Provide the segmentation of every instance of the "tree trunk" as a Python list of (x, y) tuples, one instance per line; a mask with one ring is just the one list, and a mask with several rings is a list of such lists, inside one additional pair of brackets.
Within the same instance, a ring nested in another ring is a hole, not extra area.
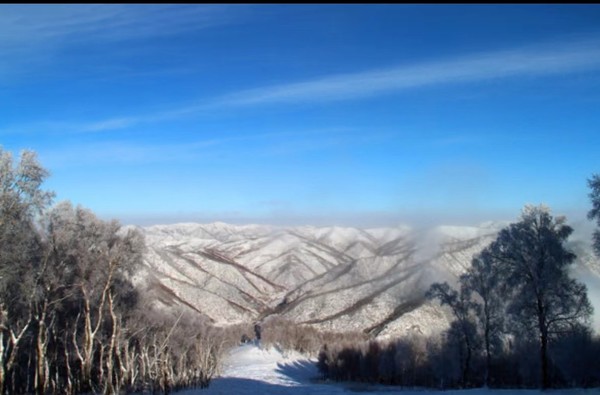
[(541, 334), (540, 354), (541, 362), (542, 387), (543, 390), (550, 388), (549, 365), (548, 355), (547, 351), (548, 339), (548, 335), (547, 330), (543, 330)]
[(4, 394), (5, 377), (4, 360), (5, 351), (4, 344), (4, 333), (3, 329), (0, 329), (0, 395)]
[(21, 340), (28, 329), (32, 321), (30, 316), (29, 320), (21, 330), (18, 335), (11, 329), (8, 330), (9, 338), (9, 346), (7, 347), (8, 355), (3, 357), (6, 361), (3, 374), (4, 380), (2, 387), (3, 391), (6, 391), (6, 378), (11, 374), (12, 392), (14, 393), (16, 392), (15, 387), (15, 379), (13, 369), (12, 369), (16, 359), (19, 349)]
[(37, 318), (38, 324), (38, 328), (36, 338), (36, 378), (35, 382), (36, 392), (41, 395), (45, 394), (47, 387), (48, 377), (46, 355), (46, 351), (48, 340), (48, 334), (46, 324), (47, 302), (44, 302), (41, 312)]
[(484, 386), (488, 388), (490, 378), (491, 366), (490, 333), (489, 314), (486, 306), (486, 323), (484, 335), (485, 344), (486, 360), (486, 366), (484, 376)]
[(45, 367), (46, 355), (45, 356), (46, 343), (45, 336), (46, 336), (44, 323), (41, 320), (38, 325), (38, 330), (36, 342), (36, 378), (35, 383), (36, 391), (39, 395), (43, 395), (46, 391), (47, 382), (46, 379), (46, 371)]
[(472, 352), (471, 351), (471, 347), (468, 339), (467, 337), (465, 341), (466, 343), (466, 355), (464, 368), (463, 375), (463, 385), (465, 388), (468, 387), (469, 380), (469, 376), (471, 357)]
[(542, 299), (539, 295), (537, 299), (539, 334), (540, 332), (540, 353), (541, 375), (541, 385), (543, 390), (550, 388), (549, 372), (548, 355), (547, 351), (548, 341), (548, 331), (546, 321), (546, 311)]
[(73, 393), (73, 380), (72, 373), (70, 365), (70, 356), (68, 350), (68, 332), (65, 331), (64, 347), (63, 351), (65, 360), (66, 374), (66, 383), (65, 394), (69, 395)]
[[(110, 260), (109, 265), (109, 269), (100, 298), (97, 310), (97, 316), (95, 325), (92, 324), (92, 314), (90, 302), (90, 296), (83, 283), (80, 287), (84, 301), (84, 335), (83, 358), (80, 356), (82, 363), (83, 380), (92, 390), (92, 383), (91, 376), (96, 335), (99, 331), (104, 320), (103, 319), (104, 308), (111, 284), (113, 275), (116, 268), (117, 261)], [(100, 363), (100, 374), (103, 374), (103, 367)]]
[(107, 370), (106, 377), (105, 394), (112, 394), (119, 391), (115, 391), (113, 380), (113, 356), (114, 352), (117, 333), (117, 318), (114, 312), (113, 305), (113, 300), (112, 293), (109, 292), (108, 297), (108, 302), (109, 312), (111, 317), (112, 323), (112, 332), (110, 340), (109, 345), (108, 351), (106, 359), (106, 368)]
[(86, 384), (88, 389), (92, 389), (92, 384), (91, 380), (92, 360), (93, 352), (94, 334), (92, 330), (91, 316), (90, 301), (87, 293), (82, 285), (82, 287), (84, 302), (84, 325), (83, 358), (81, 359), (82, 367), (82, 382)]

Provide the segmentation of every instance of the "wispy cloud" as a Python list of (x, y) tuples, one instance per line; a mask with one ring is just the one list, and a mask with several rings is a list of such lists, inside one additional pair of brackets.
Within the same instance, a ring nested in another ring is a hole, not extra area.
[[(341, 128), (325, 129), (306, 130), (240, 134), (173, 143), (157, 142), (140, 143), (121, 140), (109, 140), (97, 142), (77, 142), (55, 146), (35, 147), (44, 163), (51, 168), (107, 164), (141, 164), (183, 162), (226, 158), (230, 155), (240, 156), (240, 143), (245, 147), (243, 152), (252, 157), (261, 156), (287, 156), (308, 151), (328, 149), (335, 145), (354, 144), (365, 144), (379, 141), (387, 136), (375, 135), (347, 138), (357, 132), (353, 130)], [(260, 143), (253, 149), (248, 148), (248, 143)]]
[(0, 78), (0, 82), (16, 74), (25, 73), (39, 66), (40, 62), (51, 61), (57, 53), (74, 44), (81, 43), (88, 45), (100, 42), (113, 42), (178, 34), (230, 23), (243, 8), (238, 6), (233, 13), (231, 6), (219, 5), (128, 5), (106, 4), (84, 5), (0, 5), (0, 74), (5, 78)]
[[(146, 123), (152, 123), (171, 120), (237, 108), (272, 105), (283, 105), (354, 100), (407, 91), (421, 88), (441, 86), (449, 84), (470, 83), (513, 77), (541, 77), (596, 69), (600, 68), (600, 39), (594, 38), (531, 46), (508, 50), (479, 53), (452, 59), (445, 59), (353, 73), (331, 75), (309, 80), (284, 84), (266, 86), (235, 92), (212, 98), (204, 98), (194, 104), (151, 113), (117, 117), (85, 123), (61, 122), (46, 122), (45, 125), (59, 125), (63, 131), (98, 132), (122, 129)], [(19, 131), (24, 127), (17, 127), (11, 128), (3, 128), (2, 132)]]
[[(43, 162), (51, 169), (67, 167), (72, 167), (103, 164), (115, 164), (119, 165), (130, 164), (146, 164), (164, 161), (168, 158), (180, 160), (184, 160), (192, 155), (199, 156), (199, 152), (202, 142), (197, 142), (190, 144), (161, 144), (135, 143), (124, 141), (103, 141), (105, 142), (67, 144), (62, 146), (44, 147), (37, 149)], [(205, 142), (203, 146), (208, 147), (211, 142)]]
[(70, 40), (124, 40), (134, 38), (176, 34), (190, 30), (196, 30), (225, 23), (230, 20), (229, 7), (214, 5), (135, 5), (98, 4), (94, 5), (0, 5), (0, 23), (1, 29), (0, 46), (7, 47), (29, 41)]
[(254, 89), (234, 93), (215, 100), (214, 106), (240, 106), (279, 103), (350, 100), (418, 88), (445, 84), (474, 82), (507, 77), (528, 76), (542, 76), (579, 71), (600, 66), (600, 39), (571, 43), (549, 44), (502, 51), (481, 53), (454, 59), (441, 60), (370, 71), (328, 76), (318, 79)]

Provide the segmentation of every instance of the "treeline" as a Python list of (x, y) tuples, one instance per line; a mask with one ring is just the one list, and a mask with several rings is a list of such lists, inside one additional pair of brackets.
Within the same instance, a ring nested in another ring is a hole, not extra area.
[[(436, 339), (416, 336), (388, 341), (367, 341), (360, 343), (329, 343), (320, 350), (318, 361), (318, 367), (323, 378), (336, 381), (355, 381), (407, 387), (419, 387), (440, 389), (480, 387), (485, 385), (486, 363), (484, 355), (480, 352), (474, 354), (470, 363), (467, 382), (464, 381), (464, 349), (450, 335), (446, 334)], [(551, 363), (549, 375), (554, 387), (600, 387), (600, 338), (585, 330), (564, 335), (552, 342), (549, 352)], [(491, 372), (488, 378), (488, 386), (495, 388), (536, 388), (540, 386), (538, 348), (538, 342), (533, 339), (523, 338), (515, 338), (507, 341), (503, 352), (495, 355), (491, 365)]]
[(41, 188), (49, 173), (38, 162), (33, 152), (24, 151), (16, 164), (10, 152), (0, 150), (0, 394), (17, 393), (55, 394), (140, 392), (167, 393), (173, 389), (193, 386), (206, 387), (216, 370), (226, 340), (199, 318), (180, 313), (170, 315), (152, 310), (132, 285), (131, 277), (142, 262), (144, 240), (138, 231), (121, 227), (117, 221), (102, 221), (90, 211), (65, 202), (52, 206), (53, 194)]
[[(566, 242), (573, 230), (567, 225), (564, 217), (553, 217), (547, 207), (526, 206), (519, 221), (500, 231), (496, 240), (473, 258), (470, 268), (461, 276), (455, 289), (446, 282), (433, 284), (427, 294), (429, 298), (437, 300), (451, 311), (454, 318), (448, 330), (438, 339), (409, 338), (386, 343), (370, 342), (350, 347), (337, 345), (325, 346), (319, 354), (319, 368), (324, 377), (336, 380), (358, 380), (410, 386), (449, 388), (463, 388), (483, 386), (504, 387), (541, 387), (600, 386), (600, 339), (592, 334), (589, 324), (592, 311), (585, 285), (570, 277), (569, 270), (576, 257), (566, 246)], [(590, 195), (596, 208), (600, 206), (600, 184), (596, 178), (589, 182), (591, 187), (597, 186)], [(600, 210), (590, 212), (590, 218), (600, 218)]]
[(293, 350), (309, 356), (317, 356), (323, 344), (332, 343), (356, 344), (367, 340), (368, 336), (364, 333), (355, 331), (339, 332), (320, 331), (310, 326), (298, 324), (288, 320), (274, 316), (269, 318), (262, 323), (262, 337), (261, 342), (264, 347), (275, 347), (285, 350)]

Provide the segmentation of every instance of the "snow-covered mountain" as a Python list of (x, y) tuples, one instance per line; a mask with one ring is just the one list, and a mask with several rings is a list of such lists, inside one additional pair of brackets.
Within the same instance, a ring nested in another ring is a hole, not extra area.
[[(274, 315), (327, 330), (360, 330), (379, 336), (399, 335), (414, 332), (432, 334), (447, 327), (449, 318), (446, 311), (424, 299), (424, 293), (433, 281), (454, 281), (469, 265), (473, 255), (490, 243), (504, 224), (487, 223), (477, 227), (461, 227), (443, 226), (418, 231), (405, 226), (390, 228), (364, 229), (345, 227), (290, 227), (286, 228), (257, 225), (240, 226), (221, 223), (161, 225), (142, 228), (148, 248), (144, 268), (137, 280), (153, 293), (156, 303), (164, 307), (185, 306), (204, 315), (218, 325), (259, 320)], [(586, 263), (584, 270), (598, 269)]]

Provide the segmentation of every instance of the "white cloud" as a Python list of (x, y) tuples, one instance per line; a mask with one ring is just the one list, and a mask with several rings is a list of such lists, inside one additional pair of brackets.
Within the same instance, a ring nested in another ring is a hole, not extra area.
[[(141, 164), (189, 161), (220, 158), (238, 149), (240, 144), (245, 145), (249, 142), (261, 142), (260, 147), (250, 152), (250, 156), (261, 155), (265, 156), (282, 155), (288, 155), (309, 150), (327, 149), (333, 145), (346, 144), (365, 144), (374, 139), (387, 137), (382, 135), (373, 135), (360, 138), (348, 138), (354, 130), (340, 128), (338, 129), (318, 129), (291, 131), (223, 135), (205, 139), (198, 139), (186, 142), (169, 143), (161, 142), (151, 142), (141, 143), (126, 141), (110, 140), (98, 142), (77, 142), (54, 146), (32, 147), (38, 152), (43, 163), (50, 168), (56, 168), (106, 164)], [(238, 144), (237, 148), (231, 147)], [(236, 151), (235, 155), (241, 154)]]
[[(177, 108), (173, 108), (146, 114), (116, 117), (86, 123), (58, 122), (44, 122), (44, 124), (62, 125), (64, 131), (97, 132), (121, 129), (147, 123), (152, 123), (211, 113), (226, 109), (258, 106), (354, 100), (388, 94), (397, 93), (420, 88), (450, 84), (479, 82), (510, 77), (540, 77), (589, 70), (597, 70), (600, 66), (600, 39), (573, 40), (569, 42), (551, 43), (508, 50), (481, 53), (450, 59), (445, 59), (353, 73), (330, 75), (315, 79), (238, 91)], [(32, 127), (4, 128), (3, 132), (17, 131)]]
[(148, 5), (128, 4), (53, 5), (35, 4), (33, 5), (0, 5), (0, 82), (6, 82), (18, 75), (42, 71), (45, 65), (53, 63), (70, 45), (81, 43), (92, 45), (99, 42), (113, 42), (178, 34), (230, 23), (242, 10), (243, 6), (211, 5)]
[(129, 5), (107, 4), (83, 5), (39, 5), (0, 5), (0, 46), (7, 47), (32, 41), (67, 40), (121, 40), (135, 38), (176, 34), (190, 30), (196, 30), (229, 22), (229, 7), (216, 5)]
[(207, 140), (188, 143), (174, 143), (170, 144), (158, 143), (136, 143), (124, 141), (109, 141), (90, 143), (77, 143), (54, 147), (41, 147), (36, 149), (39, 153), (43, 163), (51, 169), (56, 168), (72, 167), (105, 164), (140, 164), (159, 163), (167, 161), (184, 161), (198, 158), (208, 155), (214, 155), (214, 151), (205, 149), (220, 142)]
[(600, 40), (591, 40), (583, 42), (565, 43), (483, 53), (452, 59), (398, 66), (392, 68), (345, 74), (328, 76), (317, 79), (254, 89), (234, 93), (215, 100), (214, 106), (241, 106), (293, 102), (336, 101), (361, 98), (429, 86), (453, 83), (466, 83), (507, 77), (528, 76), (545, 76), (554, 74), (575, 72), (600, 66)]
[(82, 131), (95, 132), (99, 132), (109, 130), (122, 129), (136, 124), (140, 121), (134, 117), (130, 117), (128, 118), (115, 118), (93, 123), (84, 124), (79, 127)]
[(147, 120), (151, 121), (172, 118), (224, 108), (275, 104), (338, 101), (351, 100), (405, 91), (411, 89), (446, 84), (475, 82), (508, 77), (532, 77), (575, 72), (600, 67), (600, 40), (587, 40), (582, 42), (547, 45), (509, 50), (483, 53), (452, 59), (398, 66), (391, 68), (346, 74), (325, 76), (317, 79), (246, 90), (218, 97), (210, 102), (167, 111), (147, 117), (140, 117), (140, 121)]

